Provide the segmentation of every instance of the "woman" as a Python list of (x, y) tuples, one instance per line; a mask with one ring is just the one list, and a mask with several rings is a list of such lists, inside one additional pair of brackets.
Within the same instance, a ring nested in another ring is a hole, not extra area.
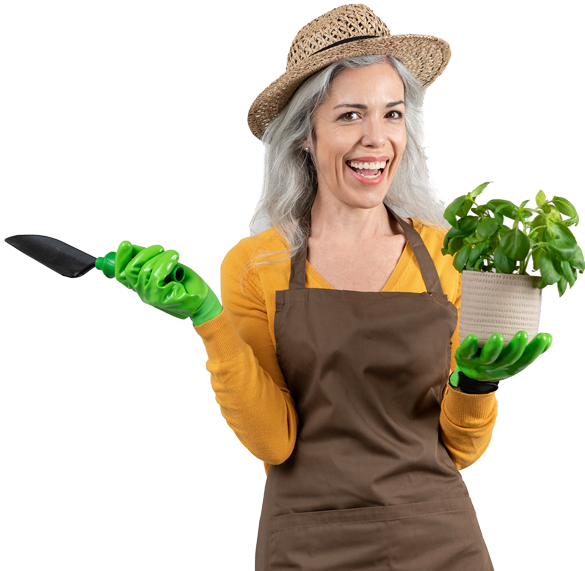
[[(265, 189), (254, 218), (267, 217), (271, 227), (239, 242), (222, 263), (222, 304), (199, 276), (187, 267), (183, 284), (164, 282), (177, 263), (178, 253), (155, 246), (143, 250), (123, 241), (116, 254), (116, 277), (148, 303), (178, 317), (191, 318), (207, 349), (212, 382), (222, 413), (243, 444), (265, 463), (267, 478), (256, 552), (256, 569), (367, 570), (383, 569), (473, 571), (493, 569), (460, 469), (472, 464), (487, 448), (495, 421), (497, 382), (522, 370), (551, 345), (549, 334), (538, 334), (527, 346), (527, 334), (520, 331), (504, 350), (501, 335), (495, 333), (478, 355), (476, 336), (469, 336), (458, 346), (459, 274), (440, 251), (446, 230), (440, 226), (442, 207), (425, 185), (424, 153), (417, 138), (423, 90), (443, 72), (451, 53), (445, 41), (427, 36), (391, 36), (385, 25), (364, 5), (347, 5), (327, 13), (304, 27), (293, 41), (286, 72), (257, 98), (249, 113), (250, 128), (266, 145)], [(420, 214), (404, 219), (394, 211)]]

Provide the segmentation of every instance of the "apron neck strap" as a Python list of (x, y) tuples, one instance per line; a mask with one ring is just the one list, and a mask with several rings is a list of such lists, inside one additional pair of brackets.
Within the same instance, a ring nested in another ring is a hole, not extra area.
[[(396, 219), (404, 231), (420, 269), (428, 293), (439, 295), (445, 297), (435, 265), (422, 239), (417, 231), (399, 217), (384, 203), (388, 213)], [(304, 244), (291, 259), (291, 270), (289, 284), (289, 289), (305, 289), (305, 281), (307, 244), (305, 240)], [(310, 230), (311, 208), (299, 221), (299, 228), (304, 227)]]

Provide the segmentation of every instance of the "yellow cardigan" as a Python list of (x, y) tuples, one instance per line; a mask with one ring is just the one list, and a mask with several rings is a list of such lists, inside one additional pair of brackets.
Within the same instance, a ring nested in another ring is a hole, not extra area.
[[(254, 236), (242, 239), (225, 257), (221, 266), (221, 294), (223, 309), (220, 315), (194, 328), (204, 341), (208, 356), (207, 369), (211, 374), (211, 383), (223, 416), (238, 438), (251, 453), (264, 462), (266, 475), (271, 464), (281, 464), (290, 456), (296, 441), (298, 418), (293, 401), (278, 363), (274, 333), (275, 291), (289, 289), (290, 259), (255, 266), (240, 276), (241, 271), (257, 253), (281, 250), (288, 246), (281, 234), (273, 227)], [(484, 453), (490, 441), (497, 413), (495, 393), (479, 395), (467, 394), (453, 390), (446, 378), (440, 417), (440, 436), (456, 467), (460, 470), (471, 465)], [(460, 309), (461, 274), (454, 269), (452, 256), (442, 256), (441, 249), (445, 233), (414, 218), (414, 227), (422, 238), (436, 266), (444, 292), (456, 307)], [(411, 246), (407, 243), (396, 267), (382, 291), (425, 292), (426, 288)], [(333, 289), (307, 261), (306, 287)], [(459, 343), (459, 323), (452, 339), (451, 373), (456, 365), (454, 355)]]

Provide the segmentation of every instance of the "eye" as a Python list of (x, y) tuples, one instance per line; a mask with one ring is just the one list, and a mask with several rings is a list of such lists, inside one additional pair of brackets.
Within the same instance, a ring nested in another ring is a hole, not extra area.
[(339, 118), (340, 119), (344, 121), (350, 121), (355, 118), (354, 117), (354, 116), (358, 116), (357, 112), (353, 111), (351, 112), (347, 112), (341, 115)]
[[(340, 116), (339, 118), (343, 120), (345, 123), (349, 123), (352, 121), (348, 121), (348, 120), (344, 118), (348, 115), (352, 115), (356, 114), (357, 116), (357, 111), (347, 111), (347, 112)], [(396, 111), (394, 108), (392, 111), (388, 111), (388, 114), (392, 113), (396, 113), (396, 115), (395, 119), (402, 119), (403, 115), (400, 111)]]

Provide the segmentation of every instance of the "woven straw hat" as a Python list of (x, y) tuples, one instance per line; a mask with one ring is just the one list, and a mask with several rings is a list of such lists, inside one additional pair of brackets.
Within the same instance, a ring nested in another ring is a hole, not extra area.
[(448, 43), (442, 39), (431, 36), (409, 34), (392, 36), (386, 25), (364, 4), (349, 4), (337, 8), (320, 16), (302, 28), (294, 39), (288, 54), (286, 72), (264, 90), (256, 99), (249, 110), (248, 123), (253, 134), (260, 140), (271, 121), (279, 115), (303, 81), (318, 71), (338, 60), (361, 55), (388, 54), (400, 60), (426, 89), (444, 70), (450, 58), (450, 48)]

